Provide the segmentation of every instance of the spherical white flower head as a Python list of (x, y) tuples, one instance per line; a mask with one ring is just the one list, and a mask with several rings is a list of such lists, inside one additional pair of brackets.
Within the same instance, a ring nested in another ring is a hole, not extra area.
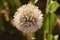
[(14, 16), (14, 24), (18, 30), (19, 30), (26, 33), (29, 32), (34, 32), (41, 28), (41, 27), (43, 20), (43, 16), (42, 18), (43, 15), (40, 10), (39, 10), (37, 6), (35, 6), (32, 4), (29, 4), (21, 6), (18, 10), (17, 8), (17, 11)]

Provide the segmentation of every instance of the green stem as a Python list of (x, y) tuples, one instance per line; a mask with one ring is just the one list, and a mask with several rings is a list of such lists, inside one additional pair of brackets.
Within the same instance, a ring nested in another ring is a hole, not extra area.
[(49, 0), (47, 0), (46, 7), (46, 15), (48, 13), (49, 9), (48, 5), (49, 7)]
[(44, 40), (48, 40), (46, 38), (46, 31), (44, 31)]
[(32, 40), (33, 40), (37, 39), (35, 37), (35, 33), (32, 33)]
[[(48, 14), (49, 10), (48, 4), (49, 6), (49, 0), (47, 0), (46, 7), (46, 14)], [(46, 33), (47, 34), (46, 30), (44, 30), (44, 40), (48, 40), (47, 39), (46, 37), (47, 37)], [(46, 20), (48, 19), (43, 19)], [(44, 28), (46, 28), (45, 26)]]
[(28, 33), (27, 34), (27, 40), (35, 40), (35, 34), (30, 32)]

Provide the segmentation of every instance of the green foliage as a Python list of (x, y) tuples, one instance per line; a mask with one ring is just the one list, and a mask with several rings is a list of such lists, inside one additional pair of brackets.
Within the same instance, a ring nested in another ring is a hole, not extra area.
[(44, 19), (45, 21), (44, 22), (45, 28), (47, 33), (52, 31), (52, 30), (54, 27), (56, 23), (56, 16), (53, 12), (53, 14), (51, 13), (49, 13), (45, 15)]
[(44, 28), (47, 33), (49, 29), (48, 30), (49, 26), (49, 16), (48, 18), (49, 14), (45, 14), (44, 19)]
[[(44, 31), (45, 33), (44, 32), (45, 38), (43, 39), (49, 40), (53, 40), (52, 31), (56, 23), (56, 14), (54, 14), (54, 13), (60, 5), (59, 6), (58, 2), (50, 0), (47, 0), (47, 4), (45, 5), (47, 5), (46, 10), (46, 16), (44, 18), (45, 22), (44, 20), (44, 25), (45, 29)], [(49, 4), (48, 5), (48, 3), (49, 3)], [(47, 35), (46, 36), (46, 34), (47, 34)], [(46, 39), (46, 37), (47, 37), (47, 38)]]
[(52, 34), (52, 31), (56, 23), (56, 15), (53, 13), (49, 13), (45, 15), (44, 18), (44, 25), (46, 33), (47, 34), (49, 34), (47, 36), (49, 37), (47, 39), (51, 38), (49, 39), (51, 40), (52, 38), (50, 34)]
[(54, 13), (50, 13), (50, 20), (49, 18), (50, 22), (50, 31), (52, 31), (52, 30), (56, 24), (56, 15)]
[(50, 8), (50, 12), (53, 13), (55, 12), (60, 5), (59, 6), (58, 2), (54, 1), (51, 1)]
[(47, 39), (49, 40), (53, 40), (53, 37), (51, 33), (50, 36), (49, 34)]

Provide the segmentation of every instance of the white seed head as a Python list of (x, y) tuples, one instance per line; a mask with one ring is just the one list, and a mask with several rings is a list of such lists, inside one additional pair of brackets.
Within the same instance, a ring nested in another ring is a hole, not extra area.
[(43, 16), (42, 18), (43, 14), (41, 13), (41, 9), (40, 11), (37, 6), (35, 6), (32, 4), (26, 4), (28, 5), (24, 5), (18, 8), (16, 13), (15, 13), (14, 17), (13, 21), (14, 19), (14, 24), (18, 30), (19, 30), (26, 33), (27, 32), (34, 32), (41, 28), (43, 20)]

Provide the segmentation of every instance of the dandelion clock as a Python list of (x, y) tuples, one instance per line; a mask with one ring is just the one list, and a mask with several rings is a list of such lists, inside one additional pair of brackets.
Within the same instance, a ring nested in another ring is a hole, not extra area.
[[(35, 32), (39, 29), (41, 28), (43, 20), (43, 16), (42, 18), (43, 14), (40, 12), (42, 11), (38, 9), (38, 7), (32, 4), (26, 4), (28, 5), (24, 5), (20, 7), (19, 7), (15, 13), (14, 17), (13, 21), (14, 19), (14, 24), (18, 30), (23, 32), (24, 33), (31, 33)], [(33, 37), (32, 39), (34, 39)]]

